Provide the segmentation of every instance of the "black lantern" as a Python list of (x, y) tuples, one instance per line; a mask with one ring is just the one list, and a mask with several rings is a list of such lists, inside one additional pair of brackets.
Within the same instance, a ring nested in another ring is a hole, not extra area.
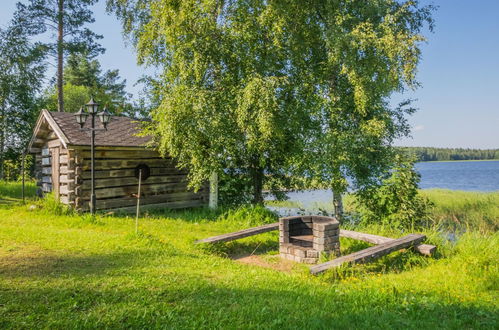
[(88, 115), (87, 113), (83, 111), (83, 107), (81, 107), (79, 111), (75, 113), (76, 120), (78, 124), (79, 124), (82, 129), (87, 119)]
[(98, 112), (98, 116), (104, 127), (105, 129), (107, 126), (107, 125), (110, 121), (112, 116), (110, 112), (106, 109), (108, 108), (106, 106), (103, 111), (99, 113)]
[(98, 108), (99, 104), (94, 101), (93, 96), (90, 101), (86, 104), (87, 112), (90, 114), (97, 114), (98, 110)]

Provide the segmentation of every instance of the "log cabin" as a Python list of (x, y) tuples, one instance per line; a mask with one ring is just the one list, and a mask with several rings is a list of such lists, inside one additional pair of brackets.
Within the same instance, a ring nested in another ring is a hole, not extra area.
[[(184, 208), (201, 206), (207, 204), (209, 192), (208, 184), (195, 193), (187, 188), (187, 172), (177, 168), (171, 158), (162, 158), (158, 152), (150, 147), (151, 137), (139, 135), (141, 122), (130, 118), (114, 116), (105, 131), (100, 121), (96, 119), (96, 126), (103, 129), (97, 132), (95, 142), (95, 180), (96, 210), (110, 210), (133, 211), (137, 202), (136, 195), (138, 191), (138, 168), (143, 170), (141, 185), (141, 209), (160, 208)], [(35, 174), (40, 194), (52, 192), (55, 198), (79, 211), (89, 211), (91, 177), (90, 132), (81, 129), (73, 113), (53, 112), (42, 110), (36, 124), (29, 146), (29, 152), (35, 156)]]

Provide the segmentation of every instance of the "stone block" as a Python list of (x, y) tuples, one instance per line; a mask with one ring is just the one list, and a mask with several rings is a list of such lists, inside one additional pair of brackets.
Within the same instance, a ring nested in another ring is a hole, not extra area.
[(303, 257), (295, 256), (294, 257), (294, 261), (297, 262), (302, 262), (304, 258)]
[(337, 229), (339, 228), (339, 224), (337, 223), (315, 223), (314, 221), (313, 228), (315, 231), (324, 232), (330, 230)]
[(324, 244), (313, 243), (313, 249), (319, 251), (324, 251), (325, 249), (325, 248)]
[(321, 244), (328, 245), (332, 243), (336, 243), (339, 242), (339, 238), (338, 236), (334, 236), (332, 237), (314, 237), (313, 242), (317, 244)]
[(280, 235), (279, 239), (279, 243), (289, 243), (289, 236), (283, 236), (281, 237)]
[(339, 229), (330, 229), (325, 231), (321, 231), (314, 229), (313, 231), (313, 235), (319, 237), (337, 236), (339, 236)]
[(316, 264), (318, 260), (317, 258), (302, 258), (302, 262), (308, 264)]
[(307, 250), (307, 258), (318, 258), (319, 256), (319, 251), (311, 250)]
[(296, 256), (304, 258), (306, 257), (306, 250), (297, 248), (295, 248), (293, 254)]
[(303, 223), (311, 223), (313, 222), (312, 217), (313, 216), (304, 216), (302, 217), (301, 218)]

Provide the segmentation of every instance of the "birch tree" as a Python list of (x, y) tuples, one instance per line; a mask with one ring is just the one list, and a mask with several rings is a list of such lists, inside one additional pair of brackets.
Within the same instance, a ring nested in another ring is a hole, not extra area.
[(293, 175), (312, 177), (329, 185), (339, 197), (347, 188), (346, 176), (351, 176), (356, 187), (368, 185), (387, 170), (391, 162), (391, 144), (394, 138), (408, 133), (406, 115), (414, 111), (405, 103), (395, 108), (389, 107), (389, 97), (394, 93), (418, 86), (415, 76), (420, 54), (419, 46), (425, 40), (422, 31), (425, 25), (432, 27), (431, 6), (420, 6), (418, 1), (379, 0), (375, 1), (336, 0), (278, 1), (252, 0), (194, 0), (176, 1), (108, 0), (108, 8), (116, 13), (137, 49), (139, 63), (159, 68), (157, 95), (160, 103), (153, 113), (152, 131), (156, 134), (161, 151), (176, 158), (180, 166), (190, 169), (191, 184), (197, 188), (214, 171), (224, 172), (231, 171), (249, 179), (254, 203), (262, 202), (262, 187)]

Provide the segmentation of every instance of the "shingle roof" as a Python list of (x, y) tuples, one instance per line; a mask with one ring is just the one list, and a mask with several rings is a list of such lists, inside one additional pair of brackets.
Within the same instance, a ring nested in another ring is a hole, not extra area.
[[(152, 140), (150, 136), (139, 136), (141, 121), (127, 117), (113, 116), (105, 131), (98, 131), (96, 135), (95, 142), (95, 146), (112, 146), (135, 147), (142, 147)], [(76, 121), (73, 113), (61, 112), (48, 112), (67, 138), (70, 145), (90, 145), (90, 131), (80, 130), (80, 126)], [(103, 126), (98, 118), (96, 118), (96, 128), (103, 128)], [(90, 116), (84, 127), (85, 128), (90, 126)]]

